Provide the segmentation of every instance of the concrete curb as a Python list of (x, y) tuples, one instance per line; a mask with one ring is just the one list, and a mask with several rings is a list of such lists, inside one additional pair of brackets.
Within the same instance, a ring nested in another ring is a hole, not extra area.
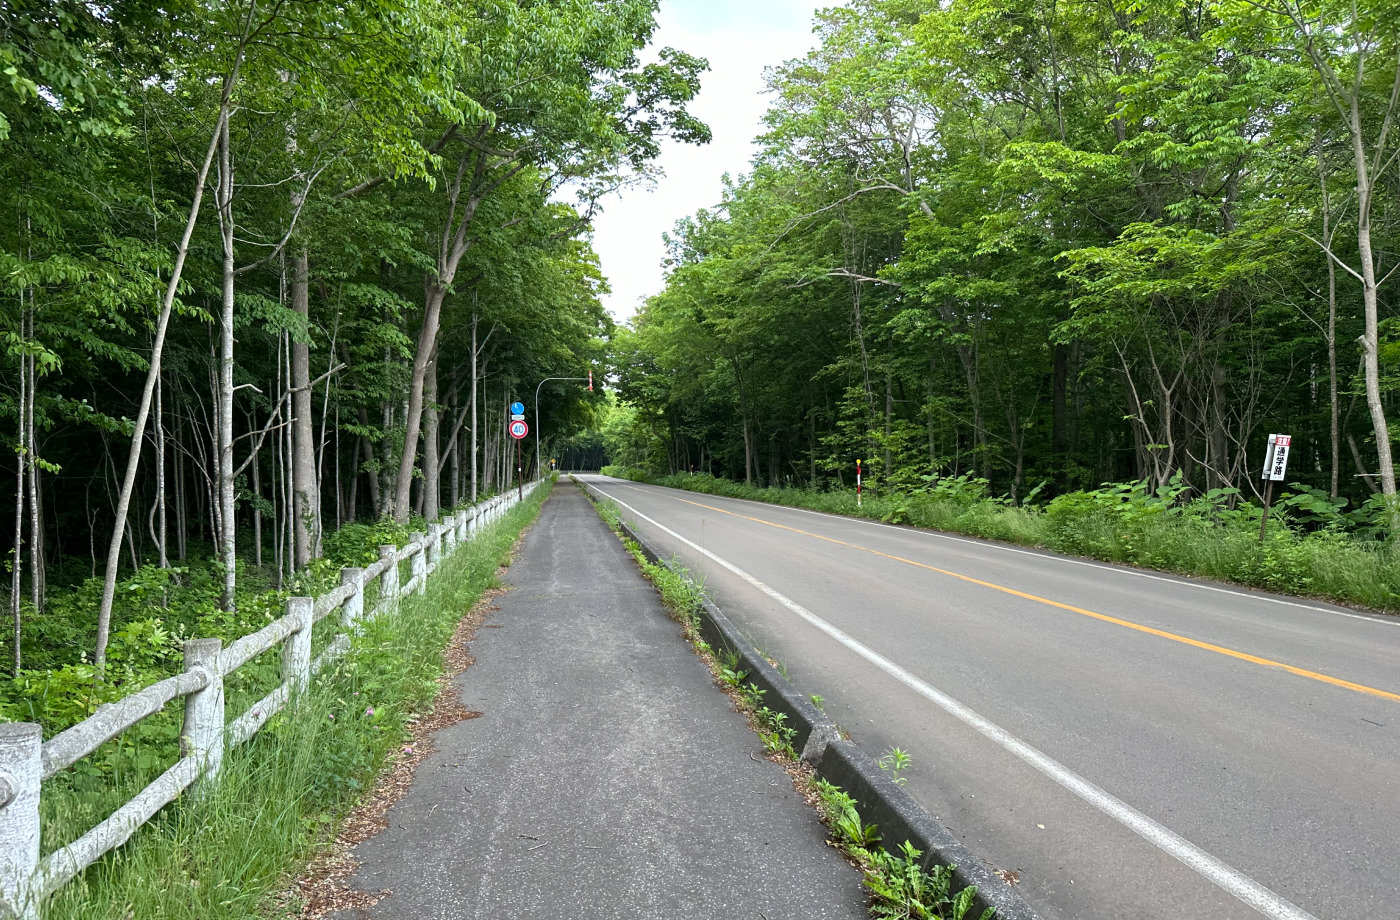
[(820, 776), (844, 790), (855, 801), (862, 820), (876, 825), (881, 833), (881, 846), (896, 854), (900, 844), (907, 840), (924, 853), (925, 864), (935, 863), (955, 866), (955, 889), (975, 885), (978, 891), (971, 916), (975, 917), (988, 907), (995, 907), (997, 920), (1038, 920), (1038, 916), (1003, 879), (996, 875), (949, 830), (926, 811), (862, 750), (850, 741), (836, 740), (826, 746), (815, 767)]
[[(763, 704), (788, 716), (787, 724), (798, 731), (794, 745), (822, 778), (843, 789), (856, 803), (863, 820), (876, 825), (881, 833), (881, 845), (893, 853), (906, 840), (925, 853), (925, 864), (954, 865), (955, 889), (976, 885), (977, 893), (970, 916), (977, 917), (988, 907), (995, 907), (997, 920), (1040, 920), (1039, 915), (1002, 879), (991, 870), (881, 769), (874, 758), (850, 741), (840, 739), (839, 729), (784, 677), (714, 604), (704, 599), (700, 625), (701, 636), (716, 650), (738, 653), (741, 667), (749, 672), (746, 679), (764, 691)], [(667, 565), (651, 544), (625, 522), (619, 521), (625, 534), (639, 545), (644, 556), (654, 564)], [(585, 483), (573, 480), (596, 505), (598, 498)]]

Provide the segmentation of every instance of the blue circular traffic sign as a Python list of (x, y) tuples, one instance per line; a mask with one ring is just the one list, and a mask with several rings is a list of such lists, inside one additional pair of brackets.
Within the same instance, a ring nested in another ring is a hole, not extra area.
[(516, 401), (511, 404), (510, 411), (512, 415), (523, 415), (525, 411), (525, 408), (522, 402)]

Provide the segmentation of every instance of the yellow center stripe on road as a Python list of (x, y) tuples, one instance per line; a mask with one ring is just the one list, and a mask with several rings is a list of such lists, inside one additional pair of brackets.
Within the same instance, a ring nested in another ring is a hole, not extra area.
[(1295, 675), (1372, 696), (1400, 702), (1398, 694), (1205, 642), (1021, 591), (856, 544), (690, 500), (675, 498), (687, 504), (831, 543), (930, 571), (972, 584), (1123, 627), (1254, 664), (1279, 669)]

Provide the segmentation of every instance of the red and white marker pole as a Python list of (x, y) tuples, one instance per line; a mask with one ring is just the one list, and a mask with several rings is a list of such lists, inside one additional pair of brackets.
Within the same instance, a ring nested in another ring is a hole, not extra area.
[(591, 393), (593, 390), (593, 378), (591, 366), (588, 372), (588, 389)]
[(862, 481), (862, 472), (861, 459), (856, 459), (857, 471), (857, 500), (858, 508), (861, 507)]

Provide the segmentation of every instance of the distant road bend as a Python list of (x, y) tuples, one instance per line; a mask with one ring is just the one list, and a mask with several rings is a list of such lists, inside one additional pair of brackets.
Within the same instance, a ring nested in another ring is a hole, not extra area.
[(702, 577), (715, 601), (810, 693), (823, 695), (827, 712), (874, 755), (896, 745), (913, 756), (906, 789), (985, 860), (1019, 878), (1020, 892), (1049, 920), (1178, 920), (1400, 918), (1400, 619), (926, 531), (588, 476), (646, 536)]

